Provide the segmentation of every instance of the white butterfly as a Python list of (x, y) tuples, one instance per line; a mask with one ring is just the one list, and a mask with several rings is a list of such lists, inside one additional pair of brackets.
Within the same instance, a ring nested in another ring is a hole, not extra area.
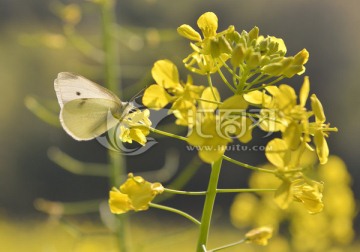
[(61, 109), (60, 114), (60, 122), (65, 131), (76, 140), (90, 140), (102, 134), (110, 129), (120, 122), (124, 115), (128, 113), (131, 108), (126, 102), (122, 102), (116, 95), (109, 90), (79, 75), (67, 72), (60, 72), (54, 82), (54, 86), (59, 104)]

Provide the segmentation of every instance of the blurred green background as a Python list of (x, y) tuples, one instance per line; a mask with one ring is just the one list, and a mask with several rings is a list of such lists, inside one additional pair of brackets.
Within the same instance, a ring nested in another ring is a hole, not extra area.
[[(259, 0), (255, 1), (223, 0), (184, 0), (180, 1), (158, 0), (141, 0), (123, 1), (119, 0), (116, 11), (120, 28), (114, 32), (119, 38), (120, 48), (121, 80), (127, 92), (120, 95), (126, 100), (142, 87), (152, 83), (148, 73), (157, 59), (168, 58), (180, 65), (181, 61), (190, 51), (188, 42), (176, 34), (176, 28), (185, 23), (195, 27), (197, 18), (207, 10), (217, 13), (221, 31), (232, 24), (239, 30), (249, 30), (256, 25), (262, 34), (283, 38), (288, 48), (288, 54), (293, 55), (305, 47), (310, 53), (306, 74), (310, 76), (311, 90), (322, 102), (329, 122), (339, 128), (339, 132), (330, 136), (329, 141), (331, 153), (343, 157), (353, 178), (353, 188), (356, 198), (360, 198), (359, 144), (360, 99), (356, 96), (360, 93), (359, 73), (360, 65), (360, 14), (360, 2), (356, 0), (340, 1), (336, 0), (318, 1)], [(100, 14), (95, 5), (86, 1), (0, 0), (0, 120), (0, 219), (25, 220), (44, 217), (34, 207), (34, 199), (41, 198), (56, 201), (73, 201), (107, 198), (109, 186), (108, 179), (74, 175), (60, 168), (48, 159), (47, 152), (50, 147), (56, 146), (75, 158), (88, 162), (106, 162), (106, 150), (96, 142), (75, 142), (60, 128), (53, 127), (36, 118), (24, 105), (24, 98), (30, 95), (57, 111), (53, 82), (58, 72), (69, 71), (78, 73), (103, 84), (103, 68), (94, 59), (90, 59), (78, 51), (72, 43), (61, 37), (63, 23), (55, 11), (60, 4), (77, 3), (82, 6), (82, 19), (77, 27), (78, 33), (96, 46), (101, 48)], [(185, 166), (196, 153), (187, 153), (185, 145), (161, 138), (158, 144), (145, 153), (134, 157), (128, 157), (127, 163), (130, 171), (147, 171), (163, 167), (167, 149), (172, 148), (178, 149), (181, 159), (179, 167)], [(241, 170), (224, 169), (219, 187), (234, 187), (245, 184), (248, 173)], [(201, 167), (187, 187), (190, 190), (204, 190), (208, 176), (208, 167)], [(198, 214), (203, 202), (189, 202), (186, 198), (180, 197), (167, 203)], [(254, 165), (266, 161), (254, 153), (242, 153), (238, 158)], [(226, 217), (232, 197), (220, 197), (217, 203)], [(287, 83), (299, 89), (303, 77), (299, 76)], [(186, 72), (182, 69), (182, 79), (186, 79)], [(358, 221), (355, 226), (359, 231), (360, 225)]]

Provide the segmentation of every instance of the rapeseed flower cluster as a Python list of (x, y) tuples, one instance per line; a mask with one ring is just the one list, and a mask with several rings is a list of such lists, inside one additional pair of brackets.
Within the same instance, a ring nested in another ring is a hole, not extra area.
[[(317, 164), (315, 155), (308, 150), (305, 154), (306, 159), (301, 164), (318, 168), (311, 173), (324, 183), (328, 186), (322, 188), (323, 202), (324, 207), (321, 213), (309, 215), (307, 212), (317, 210), (321, 205), (314, 196), (322, 185), (303, 179), (295, 182), (290, 186), (294, 188), (291, 194), (294, 204), (289, 205), (286, 210), (280, 209), (274, 200), (272, 195), (267, 193), (259, 193), (258, 195), (247, 193), (242, 193), (237, 195), (232, 205), (230, 213), (232, 222), (236, 227), (241, 228), (249, 226), (270, 226), (274, 228), (274, 241), (270, 243), (267, 251), (279, 251), (281, 247), (285, 251), (327, 251), (338, 248), (342, 251), (350, 244), (354, 237), (354, 230), (352, 224), (356, 210), (356, 204), (354, 196), (351, 190), (351, 180), (345, 164), (338, 156), (330, 156), (328, 161), (325, 165)], [(280, 186), (283, 182), (271, 174), (261, 173), (253, 173), (250, 179), (250, 188), (275, 188)], [(279, 227), (286, 222), (291, 231), (289, 239), (284, 239), (288, 234), (282, 232)], [(269, 164), (262, 167), (269, 169), (275, 169), (277, 168)], [(296, 206), (296, 202), (300, 202), (304, 205), (306, 209)]]
[[(234, 26), (230, 26), (225, 30), (218, 33), (218, 18), (213, 12), (207, 12), (200, 16), (197, 23), (201, 33), (185, 23), (178, 28), (178, 33), (189, 40), (193, 52), (184, 59), (184, 64), (191, 72), (202, 75), (206, 75), (208, 79), (208, 87), (194, 84), (190, 76), (185, 83), (180, 81), (178, 70), (174, 63), (169, 60), (160, 60), (155, 63), (151, 73), (156, 83), (146, 89), (143, 98), (143, 103), (146, 107), (157, 110), (169, 106), (171, 112), (176, 118), (176, 124), (189, 127), (188, 143), (195, 146), (199, 146), (199, 156), (204, 162), (211, 163), (219, 159), (225, 153), (226, 145), (237, 139), (244, 143), (248, 143), (252, 138), (252, 130), (257, 124), (263, 130), (269, 132), (282, 131), (282, 141), (276, 141), (284, 150), (285, 160), (290, 152), (306, 147), (312, 149), (310, 142), (312, 137), (321, 163), (325, 163), (329, 154), (326, 138), (331, 130), (336, 132), (336, 128), (330, 128), (329, 124), (325, 124), (325, 116), (320, 102), (315, 95), (311, 95), (311, 104), (312, 110), (307, 110), (305, 106), (309, 92), (309, 80), (306, 76), (299, 97), (300, 101), (297, 105), (297, 95), (291, 86), (283, 84), (279, 86), (273, 85), (284, 78), (289, 78), (296, 74), (302, 74), (305, 70), (304, 64), (307, 62), (309, 55), (305, 48), (293, 56), (286, 56), (287, 49), (283, 40), (272, 36), (265, 37), (259, 34), (259, 30), (256, 26), (249, 32), (237, 32)], [(218, 88), (212, 84), (211, 76), (217, 72), (227, 86), (234, 94), (222, 101)], [(259, 108), (259, 115), (248, 114), (247, 108)], [(281, 154), (267, 152), (266, 155), (271, 161)], [(221, 69), (227, 70), (232, 77), (232, 81), (227, 80)], [(316, 117), (314, 122), (308, 122), (312, 116)], [(288, 161), (284, 160), (284, 166)], [(256, 123), (254, 118), (259, 119)]]

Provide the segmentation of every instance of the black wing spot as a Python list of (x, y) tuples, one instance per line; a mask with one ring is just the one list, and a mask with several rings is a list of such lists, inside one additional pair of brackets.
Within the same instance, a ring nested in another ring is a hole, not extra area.
[(80, 96), (81, 94), (78, 90), (76, 93), (77, 96)]

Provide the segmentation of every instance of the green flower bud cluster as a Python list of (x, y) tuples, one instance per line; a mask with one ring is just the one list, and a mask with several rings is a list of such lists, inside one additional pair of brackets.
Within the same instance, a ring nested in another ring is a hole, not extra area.
[[(272, 78), (291, 78), (296, 74), (301, 75), (305, 70), (304, 64), (308, 61), (309, 53), (305, 48), (294, 56), (286, 56), (287, 49), (283, 40), (272, 36), (265, 37), (259, 34), (259, 28), (255, 27), (248, 32), (244, 30), (240, 33), (236, 31), (234, 26), (230, 26), (225, 30), (221, 32), (217, 32), (218, 24), (218, 18), (212, 13), (205, 13), (199, 19), (197, 23), (202, 33), (202, 35), (188, 25), (182, 25), (177, 29), (180, 35), (192, 41), (191, 45), (193, 52), (184, 59), (185, 66), (193, 72), (204, 75), (213, 74), (217, 72), (225, 78), (221, 71), (224, 66), (233, 76), (233, 82), (234, 90), (240, 94), (259, 89), (259, 85), (270, 84), (266, 82)], [(226, 63), (230, 60), (231, 66)], [(270, 85), (275, 84), (273, 81)]]

